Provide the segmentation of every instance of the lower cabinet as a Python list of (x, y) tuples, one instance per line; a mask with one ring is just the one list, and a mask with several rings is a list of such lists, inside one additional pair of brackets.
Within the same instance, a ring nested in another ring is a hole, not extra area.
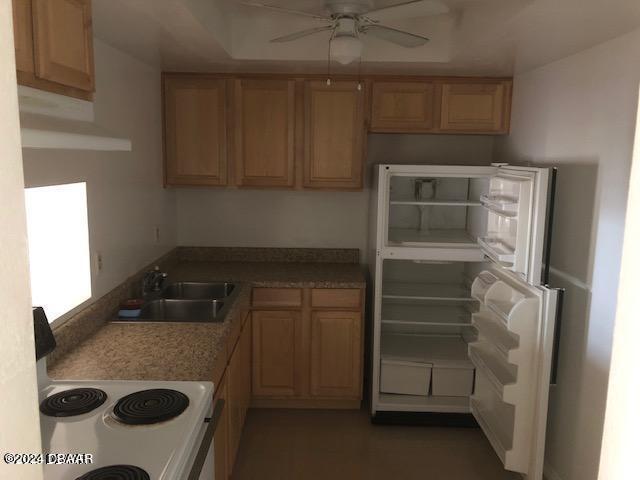
[(229, 349), (231, 353), (221, 378), (217, 383), (214, 398), (214, 407), (218, 400), (225, 400), (224, 408), (214, 436), (215, 474), (215, 480), (228, 480), (231, 475), (235, 462), (248, 407), (250, 402), (251, 391), (251, 318), (248, 314), (240, 330), (233, 334), (236, 337), (231, 339)]
[(216, 387), (214, 402), (220, 399), (226, 402), (214, 438), (216, 480), (228, 480), (232, 474), (247, 413), (249, 406), (317, 408), (359, 408), (362, 395), (362, 358), (363, 354), (362, 333), (362, 309), (363, 291), (359, 289), (278, 289), (256, 288), (253, 297), (253, 311), (245, 318), (241, 327), (234, 323), (226, 349), (229, 353), (228, 362), (224, 358), (219, 370), (221, 378)]
[[(289, 289), (291, 295), (285, 295), (282, 289), (269, 289), (261, 288), (254, 291), (253, 306), (260, 309), (253, 311), (253, 334), (252, 405), (256, 407), (312, 408), (359, 408), (362, 395), (362, 360), (363, 354), (362, 289)], [(288, 298), (298, 298), (303, 300), (296, 308)]]
[(228, 473), (232, 472), (234, 466), (251, 394), (251, 388), (250, 384), (251, 378), (251, 318), (249, 317), (244, 324), (232, 354), (227, 368), (229, 409), (228, 410), (228, 442), (227, 449)]
[(252, 379), (251, 373), (252, 347), (252, 320), (250, 315), (244, 326), (239, 340), (240, 350), (240, 360), (241, 378), (239, 394), (240, 404), (240, 430), (242, 430), (250, 404), (252, 387), (251, 385)]
[(294, 396), (296, 392), (296, 339), (302, 315), (297, 311), (254, 311), (252, 315), (253, 321), (253, 365), (252, 384), (254, 396), (268, 396), (285, 397)]
[(362, 352), (361, 317), (361, 312), (313, 311), (311, 317), (311, 361), (310, 376), (311, 394), (315, 396), (332, 397), (358, 397), (361, 393)]
[(229, 404), (226, 374), (219, 383), (216, 389), (216, 393), (214, 397), (214, 407), (218, 399), (225, 401), (223, 412), (215, 431), (214, 440), (214, 448), (215, 480), (227, 480), (230, 473), (228, 466), (228, 435), (229, 413)]

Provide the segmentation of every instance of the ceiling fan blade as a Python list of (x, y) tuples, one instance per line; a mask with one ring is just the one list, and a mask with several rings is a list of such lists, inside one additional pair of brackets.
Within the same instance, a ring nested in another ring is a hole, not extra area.
[(449, 7), (439, 0), (413, 0), (387, 7), (372, 10), (366, 13), (366, 16), (376, 21), (387, 21), (445, 14), (450, 12)]
[(332, 24), (327, 26), (319, 27), (308, 29), (290, 34), (278, 37), (269, 41), (273, 43), (278, 43), (287, 42), (299, 39), (320, 32), (333, 30), (335, 28)]
[(360, 32), (374, 36), (398, 45), (411, 48), (421, 46), (427, 43), (429, 39), (425, 37), (400, 30), (376, 24), (372, 24), (370, 25), (366, 25), (360, 28)]
[(327, 20), (331, 20), (331, 17), (318, 15), (312, 13), (281, 7), (267, 4), (259, 2), (247, 1), (243, 1), (238, 3), (241, 5), (252, 7), (265, 9), (285, 14), (308, 17), (318, 19)]

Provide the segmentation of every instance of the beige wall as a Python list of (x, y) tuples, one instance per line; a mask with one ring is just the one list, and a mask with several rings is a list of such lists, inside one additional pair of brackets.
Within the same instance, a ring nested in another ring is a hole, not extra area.
[[(0, 130), (2, 134), (0, 147), (0, 280), (0, 453), (15, 452), (36, 453), (40, 451), (40, 438), (35, 368), (35, 356), (28, 274), (26, 229), (19, 127), (13, 43), (11, 2), (0, 2), (0, 106)], [(41, 466), (9, 466), (0, 458), (0, 478), (16, 480), (38, 480), (42, 478)]]
[[(95, 49), (97, 88), (95, 99), (96, 123), (117, 135), (132, 139), (133, 152), (103, 152), (24, 149), (25, 182), (28, 187), (82, 181), (87, 181), (90, 240), (92, 259), (98, 251), (102, 253), (104, 267), (101, 273), (95, 272), (95, 262), (92, 260), (93, 298), (98, 298), (148, 263), (175, 246), (175, 199), (173, 193), (162, 188), (162, 157), (160, 71), (96, 40)], [(160, 243), (155, 241), (155, 226), (159, 226), (161, 233)]]
[[(339, 248), (360, 248), (362, 262), (366, 260), (369, 191), (351, 192), (287, 191), (182, 188), (176, 190), (177, 195), (178, 241), (179, 245), (216, 246), (245, 246)], [(368, 146), (368, 171), (373, 163), (438, 163), (489, 164), (493, 158), (493, 137), (470, 136), (370, 135)]]
[(559, 166), (557, 209), (551, 260), (553, 285), (566, 288), (566, 301), (562, 329), (558, 385), (551, 390), (547, 445), (547, 474), (550, 480), (592, 480), (597, 477), (620, 264), (626, 201), (640, 78), (640, 30), (565, 59), (515, 77), (512, 134), (495, 146), (504, 161), (526, 161)]

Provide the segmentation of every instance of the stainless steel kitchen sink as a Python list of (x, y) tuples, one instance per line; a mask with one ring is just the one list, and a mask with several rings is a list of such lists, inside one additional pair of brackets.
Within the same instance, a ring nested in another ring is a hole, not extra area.
[(160, 292), (152, 293), (142, 307), (139, 316), (134, 318), (118, 318), (117, 322), (171, 322), (194, 323), (208, 323), (223, 322), (230, 307), (240, 291), (240, 286), (234, 283), (224, 282), (194, 282), (184, 281), (167, 285)]
[(199, 323), (222, 322), (226, 314), (225, 302), (221, 300), (201, 300), (179, 299), (158, 299), (149, 302), (142, 306), (140, 316), (136, 319), (131, 320), (138, 322), (142, 321), (159, 322), (194, 322)]
[(168, 285), (162, 289), (160, 296), (166, 299), (191, 299), (195, 300), (202, 299), (223, 299), (229, 297), (236, 287), (234, 283), (220, 282), (215, 283), (193, 282), (179, 282)]

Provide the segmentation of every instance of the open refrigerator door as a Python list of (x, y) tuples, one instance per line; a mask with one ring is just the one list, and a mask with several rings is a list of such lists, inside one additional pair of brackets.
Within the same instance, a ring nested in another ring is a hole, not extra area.
[(556, 320), (559, 303), (559, 291), (545, 287), (528, 285), (510, 272), (500, 267), (479, 273), (473, 283), (472, 294), (479, 302), (479, 310), (471, 316), (478, 333), (477, 339), (468, 345), (470, 359), (476, 370), (474, 393), (470, 398), (471, 411), (507, 470), (523, 473), (529, 478), (538, 480), (542, 478), (544, 442)]

